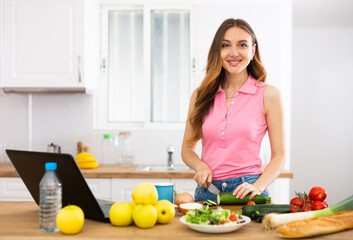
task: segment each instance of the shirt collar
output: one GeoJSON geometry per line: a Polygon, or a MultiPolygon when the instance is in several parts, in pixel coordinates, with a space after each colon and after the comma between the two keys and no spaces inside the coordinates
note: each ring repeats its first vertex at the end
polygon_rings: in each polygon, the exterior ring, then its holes
{"type": "MultiPolygon", "coordinates": [[[[258,87],[255,85],[256,81],[250,74],[247,80],[243,85],[238,91],[241,92],[249,94],[255,94],[258,87]]],[[[220,87],[222,86],[220,84],[217,93],[221,92],[224,90],[220,87]]],[[[262,86],[263,84],[260,80],[257,84],[258,86],[262,86]]]]}

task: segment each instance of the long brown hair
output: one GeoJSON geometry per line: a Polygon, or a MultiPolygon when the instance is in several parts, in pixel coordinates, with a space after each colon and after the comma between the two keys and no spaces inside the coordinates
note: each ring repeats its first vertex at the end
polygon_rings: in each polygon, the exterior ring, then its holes
{"type": "Polygon", "coordinates": [[[206,75],[200,85],[196,90],[197,95],[196,97],[195,106],[188,118],[189,121],[193,130],[193,135],[189,142],[197,142],[202,136],[202,125],[205,117],[213,105],[215,96],[221,83],[224,79],[225,73],[222,64],[222,60],[220,54],[222,41],[227,30],[233,27],[238,27],[246,31],[251,36],[253,47],[256,43],[256,50],[253,59],[247,67],[247,72],[257,80],[256,83],[259,81],[266,82],[266,72],[260,57],[259,47],[256,36],[250,25],[245,21],[241,19],[227,19],[219,27],[213,39],[208,55],[206,70],[206,75]]]}

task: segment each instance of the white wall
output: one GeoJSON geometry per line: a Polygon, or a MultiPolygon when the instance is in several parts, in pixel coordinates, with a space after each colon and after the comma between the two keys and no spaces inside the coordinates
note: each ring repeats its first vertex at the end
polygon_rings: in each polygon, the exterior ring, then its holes
{"type": "MultiPolygon", "coordinates": [[[[31,96],[18,94],[10,94],[8,95],[0,95],[0,111],[4,117],[0,119],[0,143],[6,142],[11,147],[41,151],[46,151],[47,145],[52,142],[61,145],[62,151],[76,155],[76,141],[82,141],[91,148],[91,152],[99,159],[101,154],[100,147],[103,132],[98,132],[93,129],[93,99],[92,95],[70,94],[32,94],[31,96]]],[[[209,0],[207,1],[195,1],[201,4],[195,10],[195,33],[196,77],[199,82],[203,77],[207,55],[214,33],[223,20],[230,17],[237,18],[243,18],[249,22],[257,35],[263,60],[268,72],[268,83],[276,86],[281,89],[283,96],[286,120],[285,124],[287,135],[287,168],[289,168],[290,150],[290,122],[291,106],[290,102],[291,66],[291,0],[269,0],[265,2],[261,0],[250,0],[246,2],[239,0],[225,0],[219,1],[209,0]]],[[[176,164],[182,164],[180,153],[183,131],[132,131],[135,153],[135,163],[152,164],[167,163],[166,147],[171,143],[175,148],[174,160],[176,164]]],[[[277,180],[271,188],[271,193],[276,202],[287,202],[289,198],[289,182],[284,180],[277,180]]],[[[268,143],[264,147],[269,152],[268,143]]]]}
{"type": "Polygon", "coordinates": [[[293,69],[292,92],[292,143],[291,168],[294,173],[294,178],[291,183],[291,192],[293,197],[295,191],[309,191],[312,186],[322,186],[327,190],[328,194],[327,202],[333,204],[353,194],[352,188],[353,176],[351,172],[353,168],[353,67],[353,28],[296,28],[293,32],[293,69]]]}

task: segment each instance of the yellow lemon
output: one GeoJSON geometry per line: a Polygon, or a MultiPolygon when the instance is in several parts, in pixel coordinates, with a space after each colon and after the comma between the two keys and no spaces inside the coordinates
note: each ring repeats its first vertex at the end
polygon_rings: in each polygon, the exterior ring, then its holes
{"type": "Polygon", "coordinates": [[[112,205],[112,206],[109,213],[109,217],[112,224],[116,226],[127,226],[131,224],[132,222],[132,210],[133,210],[130,204],[129,203],[121,202],[117,202],[112,205]]]}
{"type": "Polygon", "coordinates": [[[83,163],[95,163],[96,161],[96,160],[95,156],[88,152],[82,152],[78,154],[77,154],[75,158],[78,164],[83,163]]]}
{"type": "Polygon", "coordinates": [[[86,163],[86,162],[84,163],[80,163],[78,164],[79,168],[84,169],[94,169],[99,167],[99,164],[95,162],[93,163],[88,163],[90,162],[86,163]]]}
{"type": "Polygon", "coordinates": [[[133,210],[133,220],[138,227],[143,228],[152,228],[156,223],[158,215],[156,208],[153,205],[149,204],[145,205],[139,204],[135,206],[133,210]]]}
{"type": "Polygon", "coordinates": [[[133,199],[136,204],[152,204],[152,205],[156,203],[158,199],[158,193],[156,188],[155,185],[149,182],[142,182],[144,183],[140,183],[132,192],[132,195],[133,199]]]}
{"type": "Polygon", "coordinates": [[[84,224],[84,214],[81,208],[75,205],[69,205],[61,209],[56,218],[56,223],[60,231],[65,234],[76,234],[80,232],[84,224]]]}
{"type": "Polygon", "coordinates": [[[160,200],[154,205],[157,211],[158,215],[157,222],[163,224],[169,223],[174,217],[175,215],[175,208],[173,204],[170,201],[166,200],[160,200]]]}

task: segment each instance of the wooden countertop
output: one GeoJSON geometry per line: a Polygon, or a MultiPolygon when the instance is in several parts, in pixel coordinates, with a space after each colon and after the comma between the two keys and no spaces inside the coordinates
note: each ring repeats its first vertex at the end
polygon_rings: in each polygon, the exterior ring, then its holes
{"type": "MultiPolygon", "coordinates": [[[[21,239],[25,240],[44,239],[81,239],[85,240],[96,239],[164,239],[172,240],[189,239],[244,239],[242,240],[254,239],[258,240],[281,239],[274,231],[268,232],[263,231],[260,224],[253,221],[234,232],[221,234],[200,233],[190,229],[186,226],[182,224],[179,220],[182,215],[178,211],[175,217],[170,223],[163,225],[158,224],[149,229],[141,229],[133,225],[125,227],[115,227],[109,223],[104,223],[86,219],[84,226],[81,232],[75,235],[64,235],[59,232],[53,233],[45,233],[40,231],[38,217],[39,207],[33,202],[0,202],[0,239],[4,240],[10,239],[14,240],[21,239]]],[[[309,239],[336,239],[345,240],[352,239],[353,233],[353,229],[341,232],[309,239]]],[[[241,206],[227,206],[223,208],[227,208],[233,210],[238,210],[241,206]]]]}
{"type": "MultiPolygon", "coordinates": [[[[87,178],[189,178],[193,178],[195,174],[193,171],[183,172],[152,172],[141,172],[135,171],[137,165],[130,168],[124,168],[119,165],[114,165],[112,166],[101,166],[95,169],[83,169],[82,171],[83,175],[87,178]]],[[[18,173],[12,165],[0,165],[0,177],[19,177],[18,173]]],[[[293,178],[293,173],[287,170],[283,170],[279,177],[280,178],[293,178]]]]}

